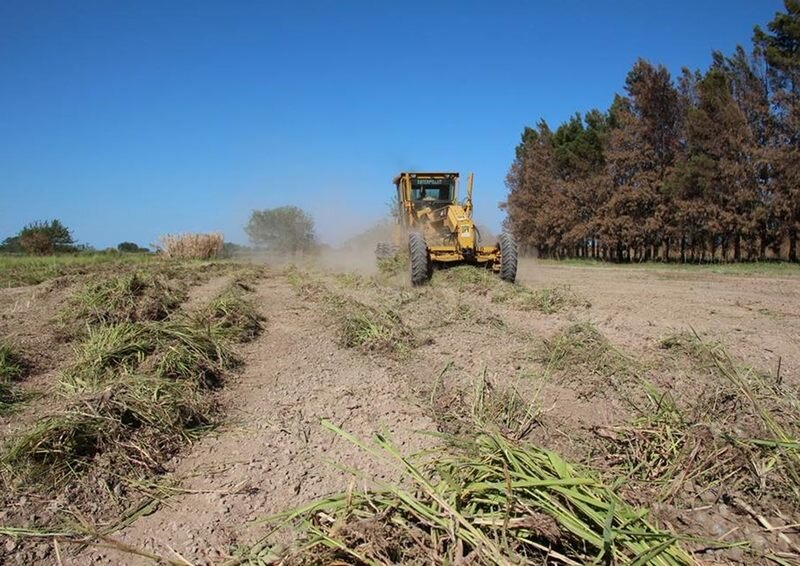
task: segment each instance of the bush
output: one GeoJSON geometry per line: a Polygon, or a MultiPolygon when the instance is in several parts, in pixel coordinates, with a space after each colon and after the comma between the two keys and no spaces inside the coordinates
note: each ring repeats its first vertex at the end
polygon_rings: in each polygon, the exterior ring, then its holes
{"type": "Polygon", "coordinates": [[[149,249],[138,246],[136,243],[130,242],[122,242],[118,244],[116,249],[120,252],[127,253],[148,253],[149,249]]]}
{"type": "Polygon", "coordinates": [[[73,238],[70,231],[58,220],[56,219],[48,222],[36,221],[25,226],[17,236],[18,245],[26,253],[38,255],[47,255],[59,252],[75,250],[73,238]]]}

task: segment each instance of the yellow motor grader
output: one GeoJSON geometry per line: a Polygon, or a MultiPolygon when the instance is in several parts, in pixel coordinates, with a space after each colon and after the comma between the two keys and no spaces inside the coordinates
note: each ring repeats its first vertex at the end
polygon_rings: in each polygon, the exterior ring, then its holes
{"type": "MultiPolygon", "coordinates": [[[[429,279],[434,268],[465,263],[489,269],[508,282],[515,282],[517,267],[517,251],[515,243],[509,234],[504,233],[500,235],[495,245],[482,246],[480,235],[472,219],[472,194],[473,174],[468,177],[466,198],[462,204],[457,201],[459,173],[435,173],[403,172],[394,178],[397,194],[395,215],[398,226],[396,240],[407,238],[412,285],[421,285],[429,279]]],[[[376,250],[379,259],[393,254],[402,244],[397,240],[394,245],[383,243],[376,250]]]]}

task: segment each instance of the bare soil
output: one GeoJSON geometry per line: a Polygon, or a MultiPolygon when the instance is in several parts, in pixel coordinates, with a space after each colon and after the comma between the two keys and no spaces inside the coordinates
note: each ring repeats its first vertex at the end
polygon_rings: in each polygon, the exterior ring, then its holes
{"type": "MultiPolygon", "coordinates": [[[[437,283],[415,290],[400,282],[376,284],[364,275],[341,275],[327,267],[302,272],[299,282],[280,268],[255,283],[254,298],[267,319],[265,333],[240,349],[244,362],[241,372],[229,380],[220,394],[229,417],[223,427],[198,441],[172,462],[168,478],[176,488],[153,512],[110,535],[122,543],[172,559],[184,559],[194,564],[217,564],[265,534],[265,527],[255,520],[359,483],[396,477],[397,469],[373,458],[319,426],[324,418],[363,439],[384,430],[407,452],[422,450],[434,440],[423,432],[439,427],[428,400],[435,383],[442,388],[464,388],[484,371],[492,384],[513,385],[538,400],[544,412],[533,439],[580,461],[592,460],[595,429],[622,424],[630,415],[623,398],[585,387],[592,375],[550,381],[539,391],[532,378],[543,370],[535,355],[543,340],[573,322],[590,321],[618,348],[635,358],[646,358],[658,350],[661,337],[690,329],[724,342],[733,354],[762,369],[776,372],[779,361],[784,380],[796,388],[800,379],[800,277],[741,276],[653,269],[557,266],[526,260],[520,265],[519,283],[535,288],[566,285],[591,303],[552,314],[522,310],[511,304],[494,302],[480,290],[460,290],[437,283]],[[342,348],[337,341],[336,321],[318,297],[298,291],[298,285],[313,280],[331,291],[377,308],[393,308],[417,336],[417,348],[401,357],[342,348]],[[364,479],[356,480],[340,466],[362,470],[364,479]]],[[[0,332],[25,339],[25,350],[47,351],[37,363],[43,380],[57,372],[64,352],[48,332],[48,322],[63,296],[59,290],[45,291],[42,286],[0,290],[0,332]]],[[[752,518],[727,506],[709,505],[705,514],[676,520],[674,510],[665,509],[663,516],[709,534],[734,528],[751,541],[760,536],[766,544],[780,545],[775,536],[763,533],[752,518]]],[[[106,564],[135,563],[137,558],[106,548],[70,550],[64,564],[106,564]]],[[[216,277],[193,291],[189,306],[223,287],[226,280],[216,277]]],[[[660,376],[679,392],[693,390],[681,382],[685,374],[660,376]]],[[[786,517],[780,524],[799,521],[800,517],[786,517]]],[[[789,529],[785,533],[797,543],[798,536],[789,529]]]]}

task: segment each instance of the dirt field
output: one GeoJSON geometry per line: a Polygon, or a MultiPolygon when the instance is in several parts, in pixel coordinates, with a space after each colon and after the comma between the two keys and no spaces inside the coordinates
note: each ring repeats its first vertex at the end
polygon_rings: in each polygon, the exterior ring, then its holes
{"type": "MultiPolygon", "coordinates": [[[[265,563],[271,559],[257,543],[270,529],[260,519],[342,490],[365,488],[376,480],[397,481],[401,474],[394,463],[370,455],[322,426],[323,419],[364,440],[384,431],[405,454],[433,446],[439,441],[425,432],[449,431],[456,426],[477,380],[486,379],[495,390],[513,389],[536,409],[535,423],[523,438],[612,477],[624,477],[621,461],[635,460],[631,439],[655,427],[640,420],[647,401],[634,381],[643,378],[675,399],[686,415],[699,412],[695,402],[723,385],[720,377],[707,367],[699,368],[674,345],[696,332],[704,341],[724,344],[727,354],[793,394],[800,381],[800,272],[713,273],[699,268],[685,270],[632,267],[571,266],[527,260],[520,266],[518,290],[485,277],[474,278],[460,270],[435,274],[431,285],[417,290],[405,286],[400,276],[389,278],[326,268],[271,266],[248,282],[248,296],[265,320],[260,335],[235,347],[242,361],[211,394],[223,411],[218,427],[172,453],[159,473],[142,476],[134,513],[122,512],[124,502],[92,512],[79,502],[66,523],[72,503],[66,495],[17,494],[0,513],[0,560],[14,565],[41,561],[86,564],[150,563],[151,558],[123,552],[120,548],[193,564],[223,563],[235,557],[265,563]],[[71,544],[80,539],[65,526],[87,523],[113,540],[112,548],[71,544]],[[348,309],[377,316],[386,333],[351,334],[346,321],[362,320],[348,309]],[[554,345],[564,336],[578,336],[577,343],[554,358],[554,345]],[[590,338],[600,344],[598,351],[581,350],[590,338]],[[24,526],[35,538],[7,528],[24,526]],[[356,480],[348,469],[362,472],[356,480]]],[[[627,501],[650,508],[655,521],[679,535],[698,537],[681,543],[702,563],[792,563],[798,556],[800,508],[780,477],[761,472],[761,485],[752,488],[746,464],[712,482],[708,475],[666,482],[668,495],[649,491],[663,476],[641,477],[635,470],[620,492],[627,501]]],[[[0,290],[0,337],[18,346],[31,368],[19,387],[41,395],[0,420],[0,432],[7,441],[61,402],[55,383],[71,362],[76,343],[61,339],[52,319],[86,281],[57,279],[37,285],[0,290]]],[[[238,273],[230,268],[207,269],[190,281],[182,311],[195,312],[229,286],[238,273]]],[[[708,414],[740,409],[716,395],[712,411],[696,421],[711,422],[708,414]]],[[[745,437],[751,420],[730,424],[745,437]]],[[[675,441],[690,452],[690,431],[675,441]]],[[[281,532],[274,544],[289,542],[293,536],[281,532]]],[[[691,463],[699,461],[700,448],[694,448],[691,463]]]]}

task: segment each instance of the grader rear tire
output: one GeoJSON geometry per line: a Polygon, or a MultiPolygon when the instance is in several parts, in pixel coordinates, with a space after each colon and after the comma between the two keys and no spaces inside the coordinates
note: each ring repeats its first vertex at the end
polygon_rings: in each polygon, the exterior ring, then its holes
{"type": "Polygon", "coordinates": [[[430,265],[426,243],[422,235],[417,233],[411,233],[409,236],[409,255],[412,285],[417,286],[424,284],[430,278],[430,265]]]}
{"type": "Polygon", "coordinates": [[[516,278],[518,258],[516,244],[511,236],[506,233],[502,233],[498,239],[498,244],[501,254],[500,278],[510,283],[514,283],[516,278]]]}

